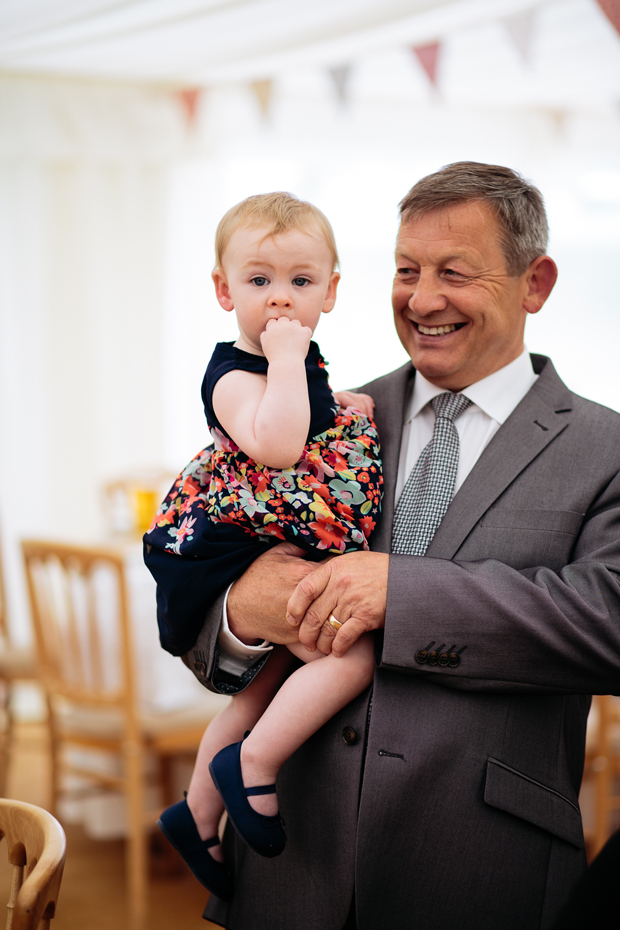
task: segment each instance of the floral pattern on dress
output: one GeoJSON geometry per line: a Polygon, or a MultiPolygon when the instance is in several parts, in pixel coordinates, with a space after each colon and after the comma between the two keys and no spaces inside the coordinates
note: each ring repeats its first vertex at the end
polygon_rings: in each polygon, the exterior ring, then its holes
{"type": "Polygon", "coordinates": [[[353,407],[339,409],[332,427],[309,441],[298,464],[288,469],[272,469],[255,462],[217,429],[212,430],[215,445],[200,452],[181,473],[159,509],[147,534],[166,535],[165,549],[179,555],[190,554],[197,519],[206,515],[213,521],[237,525],[254,536],[284,540],[336,554],[369,549],[368,540],[380,511],[383,480],[377,431],[373,421],[353,407]]]}

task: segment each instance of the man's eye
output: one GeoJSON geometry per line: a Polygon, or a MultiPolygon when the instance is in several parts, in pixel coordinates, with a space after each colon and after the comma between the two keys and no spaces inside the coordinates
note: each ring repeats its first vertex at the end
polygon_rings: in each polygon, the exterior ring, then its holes
{"type": "Polygon", "coordinates": [[[454,277],[462,277],[462,275],[457,271],[451,268],[448,268],[443,271],[444,275],[454,277]]]}
{"type": "Polygon", "coordinates": [[[415,273],[415,270],[411,268],[407,267],[399,267],[401,268],[397,268],[397,274],[401,276],[408,276],[415,273]]]}
{"type": "Polygon", "coordinates": [[[256,276],[251,279],[252,283],[258,287],[263,287],[268,284],[268,279],[263,276],[256,276]]]}
{"type": "Polygon", "coordinates": [[[293,283],[295,286],[302,287],[310,283],[308,278],[302,277],[298,277],[294,279],[293,278],[293,283]]]}

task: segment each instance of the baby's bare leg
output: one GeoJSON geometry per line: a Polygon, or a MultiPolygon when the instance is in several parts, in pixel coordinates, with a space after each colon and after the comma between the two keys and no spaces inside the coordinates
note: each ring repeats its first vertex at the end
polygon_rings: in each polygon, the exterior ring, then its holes
{"type": "MultiPolygon", "coordinates": [[[[343,657],[321,656],[293,647],[297,657],[309,660],[304,667],[297,670],[284,682],[241,748],[241,765],[244,785],[248,787],[273,783],[283,762],[337,712],[357,696],[371,683],[374,672],[374,648],[372,636],[366,635],[360,638],[343,657]]],[[[247,800],[255,810],[266,815],[274,815],[277,811],[277,800],[275,794],[251,796],[247,800]]]]}
{"type": "MultiPolygon", "coordinates": [[[[215,836],[224,809],[223,804],[211,778],[208,766],[215,754],[229,744],[241,740],[246,730],[252,729],[267,707],[288,673],[294,660],[290,652],[283,646],[275,646],[272,654],[264,667],[245,690],[232,698],[231,702],[210,723],[201,741],[187,796],[187,802],[202,840],[215,836]]],[[[222,861],[221,846],[216,846],[208,851],[218,860],[222,861]]]]}

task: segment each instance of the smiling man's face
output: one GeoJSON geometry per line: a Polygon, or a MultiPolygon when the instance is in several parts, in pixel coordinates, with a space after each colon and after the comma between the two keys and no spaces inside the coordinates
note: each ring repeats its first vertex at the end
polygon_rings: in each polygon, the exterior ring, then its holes
{"type": "Polygon", "coordinates": [[[396,269],[392,299],[397,332],[414,365],[429,381],[447,390],[459,391],[500,369],[519,356],[523,349],[523,335],[527,311],[536,312],[527,305],[532,265],[521,277],[508,275],[499,237],[499,226],[490,208],[482,202],[471,201],[436,210],[403,224],[399,231],[396,249],[396,269]]]}

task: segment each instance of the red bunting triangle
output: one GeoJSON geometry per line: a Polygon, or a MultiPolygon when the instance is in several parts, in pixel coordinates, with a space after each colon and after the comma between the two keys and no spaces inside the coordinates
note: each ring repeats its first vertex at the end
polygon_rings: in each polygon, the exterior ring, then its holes
{"type": "Polygon", "coordinates": [[[413,52],[426,73],[432,85],[437,87],[437,66],[441,43],[438,41],[431,43],[412,47],[413,52]]]}
{"type": "Polygon", "coordinates": [[[598,4],[618,33],[620,33],[620,0],[597,0],[598,4]]]}

